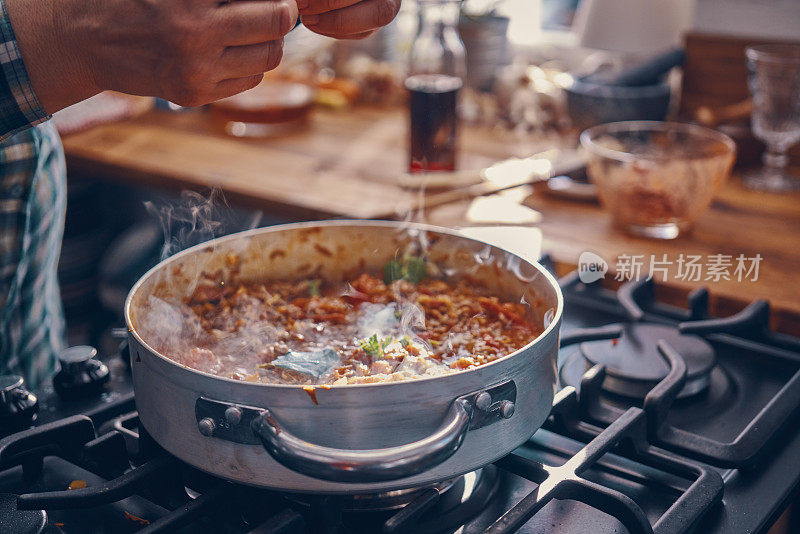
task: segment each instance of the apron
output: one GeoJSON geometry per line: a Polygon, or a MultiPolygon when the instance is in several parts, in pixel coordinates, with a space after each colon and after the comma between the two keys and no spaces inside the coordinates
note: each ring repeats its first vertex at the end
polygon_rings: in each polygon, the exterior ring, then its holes
{"type": "Polygon", "coordinates": [[[28,388],[33,389],[54,373],[57,354],[65,346],[65,328],[57,276],[57,267],[63,233],[66,204],[66,176],[63,150],[52,120],[18,133],[0,145],[0,374],[19,374],[25,378],[28,388]]]}

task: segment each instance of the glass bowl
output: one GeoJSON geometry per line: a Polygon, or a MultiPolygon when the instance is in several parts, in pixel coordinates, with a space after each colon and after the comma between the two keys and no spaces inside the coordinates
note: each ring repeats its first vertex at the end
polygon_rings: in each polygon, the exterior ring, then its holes
{"type": "Polygon", "coordinates": [[[600,125],[586,130],[580,136],[581,143],[588,153],[587,172],[595,186],[601,202],[611,214],[615,225],[629,233],[652,238],[672,239],[689,230],[697,218],[707,209],[720,186],[727,180],[735,159],[735,144],[729,137],[716,131],[690,124],[650,121],[627,121],[600,125]]]}

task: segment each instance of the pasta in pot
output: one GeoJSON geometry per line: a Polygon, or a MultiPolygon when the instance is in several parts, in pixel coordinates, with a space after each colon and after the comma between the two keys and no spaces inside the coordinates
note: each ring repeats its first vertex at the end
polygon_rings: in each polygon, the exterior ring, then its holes
{"type": "Polygon", "coordinates": [[[149,335],[148,330],[160,328],[156,323],[142,329],[142,337],[161,353],[188,367],[220,376],[247,381],[307,385],[333,385],[397,381],[456,372],[477,367],[516,351],[541,333],[542,329],[532,323],[524,304],[501,300],[477,282],[466,277],[451,281],[428,277],[423,266],[416,270],[413,261],[385,267],[384,280],[366,272],[344,284],[330,284],[318,279],[237,283],[227,283],[220,274],[206,277],[173,313],[181,318],[181,346],[172,343],[173,336],[149,335]]]}

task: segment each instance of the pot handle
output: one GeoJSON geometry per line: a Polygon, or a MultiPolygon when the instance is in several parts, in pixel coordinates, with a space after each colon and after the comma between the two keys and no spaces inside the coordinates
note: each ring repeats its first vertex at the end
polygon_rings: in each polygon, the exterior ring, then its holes
{"type": "Polygon", "coordinates": [[[340,449],[315,445],[288,432],[275,418],[271,411],[266,409],[253,420],[251,427],[269,454],[283,465],[293,470],[315,478],[339,482],[377,482],[402,478],[419,473],[439,464],[454,454],[463,442],[471,421],[474,407],[468,399],[460,398],[453,402],[442,425],[432,434],[413,443],[381,449],[361,450],[340,449]]]}
{"type": "MultiPolygon", "coordinates": [[[[513,416],[513,400],[500,400],[486,391],[482,391],[457,398],[451,405],[442,424],[431,434],[415,442],[389,448],[360,450],[340,449],[317,445],[304,440],[287,431],[269,409],[264,409],[251,421],[251,430],[261,441],[267,452],[281,464],[297,472],[319,479],[338,482],[361,483],[379,482],[409,477],[432,468],[449,458],[459,449],[468,431],[513,416]]],[[[509,381],[488,391],[513,388],[513,399],[516,393],[513,381],[509,381]]]]}

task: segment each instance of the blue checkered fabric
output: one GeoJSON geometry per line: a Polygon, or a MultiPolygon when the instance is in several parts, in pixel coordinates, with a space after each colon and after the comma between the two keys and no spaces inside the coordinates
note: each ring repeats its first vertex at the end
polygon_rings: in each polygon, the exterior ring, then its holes
{"type": "Polygon", "coordinates": [[[36,99],[20,56],[3,2],[0,0],[0,63],[2,70],[0,77],[0,374],[19,373],[26,379],[28,387],[33,388],[53,372],[57,353],[64,345],[64,323],[56,272],[62,235],[66,205],[66,189],[64,156],[59,137],[51,122],[42,122],[49,118],[36,99]]]}
{"type": "Polygon", "coordinates": [[[64,345],[64,322],[56,271],[59,257],[66,205],[66,190],[64,156],[59,137],[50,121],[18,133],[0,145],[0,374],[21,374],[32,388],[53,372],[57,353],[64,345]]]}
{"type": "Polygon", "coordinates": [[[0,141],[4,140],[16,133],[31,126],[46,121],[49,117],[34,94],[18,48],[4,2],[0,0],[0,64],[2,71],[0,78],[0,141]]]}

